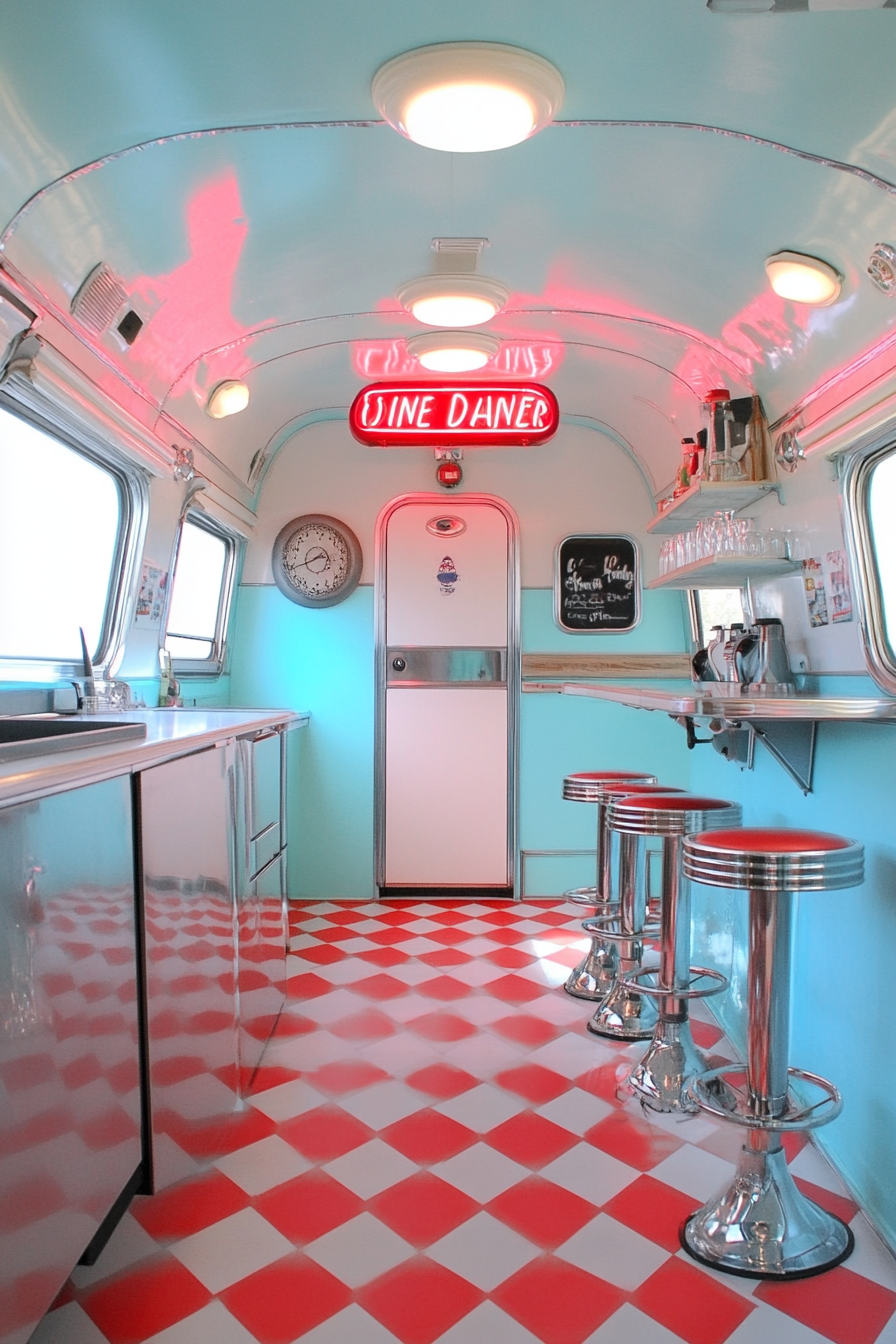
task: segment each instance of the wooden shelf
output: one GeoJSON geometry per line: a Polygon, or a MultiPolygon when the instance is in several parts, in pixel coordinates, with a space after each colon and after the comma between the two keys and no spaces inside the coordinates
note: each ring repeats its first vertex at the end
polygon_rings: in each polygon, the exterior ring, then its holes
{"type": "Polygon", "coordinates": [[[688,524],[719,511],[739,512],[772,492],[781,492],[778,483],[770,481],[716,482],[700,480],[663,511],[655,516],[647,526],[647,532],[655,534],[668,535],[688,530],[688,524]]]}
{"type": "Polygon", "coordinates": [[[800,562],[784,559],[774,558],[714,556],[669,572],[647,584],[649,590],[664,589],[727,588],[741,587],[747,579],[758,582],[780,575],[793,574],[800,572],[800,562]]]}

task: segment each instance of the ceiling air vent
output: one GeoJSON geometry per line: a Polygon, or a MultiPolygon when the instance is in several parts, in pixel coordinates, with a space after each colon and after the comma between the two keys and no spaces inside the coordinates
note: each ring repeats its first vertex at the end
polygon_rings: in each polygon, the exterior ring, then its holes
{"type": "Polygon", "coordinates": [[[109,328],[122,308],[127,302],[127,294],[119,278],[105,263],[100,263],[88,275],[71,302],[71,314],[87,329],[98,336],[109,328]]]}

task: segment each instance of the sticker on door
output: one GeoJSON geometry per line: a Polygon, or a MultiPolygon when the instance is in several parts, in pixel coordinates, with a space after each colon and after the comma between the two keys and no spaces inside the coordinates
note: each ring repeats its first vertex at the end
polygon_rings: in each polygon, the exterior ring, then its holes
{"type": "Polygon", "coordinates": [[[437,576],[440,593],[450,596],[455,590],[455,586],[459,580],[453,559],[449,556],[445,556],[440,564],[437,576]]]}

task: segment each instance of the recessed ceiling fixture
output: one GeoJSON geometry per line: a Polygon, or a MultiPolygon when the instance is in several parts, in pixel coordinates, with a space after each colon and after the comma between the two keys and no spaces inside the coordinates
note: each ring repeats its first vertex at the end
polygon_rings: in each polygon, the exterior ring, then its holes
{"type": "Polygon", "coordinates": [[[382,116],[399,132],[420,145],[449,152],[479,152],[512,146],[534,135],[558,115],[565,91],[561,74],[548,60],[522,49],[497,43],[460,42],[421,47],[392,59],[378,70],[372,84],[373,99],[382,116]]]}
{"type": "Polygon", "coordinates": [[[453,328],[479,325],[489,320],[506,305],[510,292],[507,286],[496,280],[475,274],[479,257],[489,241],[484,238],[434,238],[432,242],[436,273],[420,277],[406,283],[397,292],[398,301],[424,325],[453,328]]]}
{"type": "Polygon", "coordinates": [[[213,418],[220,419],[237,413],[245,409],[248,404],[250,395],[248,386],[240,380],[225,380],[216,386],[209,397],[206,408],[207,414],[213,418]]]}
{"type": "Polygon", "coordinates": [[[455,373],[466,372],[481,368],[496,355],[500,347],[500,340],[485,333],[462,331],[441,331],[421,334],[407,339],[407,351],[429,371],[443,373],[455,373]]]}
{"type": "Polygon", "coordinates": [[[842,277],[835,268],[818,258],[791,251],[783,251],[770,256],[765,263],[765,268],[774,292],[783,298],[799,303],[821,306],[833,303],[840,294],[842,277]]]}

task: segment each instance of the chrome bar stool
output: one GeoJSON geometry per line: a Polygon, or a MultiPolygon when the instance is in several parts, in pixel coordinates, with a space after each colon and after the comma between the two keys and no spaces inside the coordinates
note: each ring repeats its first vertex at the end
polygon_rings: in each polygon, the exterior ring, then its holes
{"type": "Polygon", "coordinates": [[[710,1067],[692,1039],[689,1023],[689,1001],[719,993],[727,987],[727,978],[716,971],[691,965],[691,930],[690,883],[682,874],[682,840],[688,834],[734,828],[741,824],[742,808],[735,803],[683,793],[651,794],[645,790],[635,796],[615,797],[608,807],[608,823],[613,831],[662,838],[662,882],[659,972],[645,967],[620,977],[618,995],[642,995],[657,999],[657,1017],[652,1040],[645,1055],[630,1073],[625,1085],[649,1108],[661,1112],[696,1111],[697,1105],[687,1097],[687,1085],[710,1067]]]}
{"type": "MultiPolygon", "coordinates": [[[[604,892],[609,863],[606,851],[605,810],[601,794],[602,787],[611,783],[629,782],[656,785],[656,776],[647,773],[624,770],[573,773],[563,779],[563,799],[573,801],[597,804],[597,853],[595,886],[566,890],[564,898],[578,905],[591,906],[596,914],[603,912],[605,901],[610,898],[604,892]]],[[[607,986],[600,963],[591,959],[595,948],[592,942],[592,949],[571,973],[565,984],[565,990],[573,996],[593,1000],[603,997],[607,986]]]]}
{"type": "Polygon", "coordinates": [[[782,1143],[783,1134],[816,1128],[835,1119],[843,1105],[835,1085],[818,1076],[789,1066],[789,998],[793,894],[858,886],[863,881],[863,845],[823,832],[775,829],[746,829],[697,834],[684,840],[684,875],[703,884],[749,891],[748,1026],[747,1063],[711,1070],[692,1082],[691,1095],[704,1112],[742,1126],[747,1132],[734,1179],[728,1188],[689,1218],[680,1232],[683,1247],[696,1259],[715,1268],[748,1277],[776,1280],[813,1275],[843,1262],[854,1247],[850,1228],[800,1193],[790,1176],[782,1143]],[[800,1100],[790,1092],[789,1078],[799,1080],[800,1100]],[[722,1098],[714,1090],[720,1079],[726,1086],[722,1098]]]}

